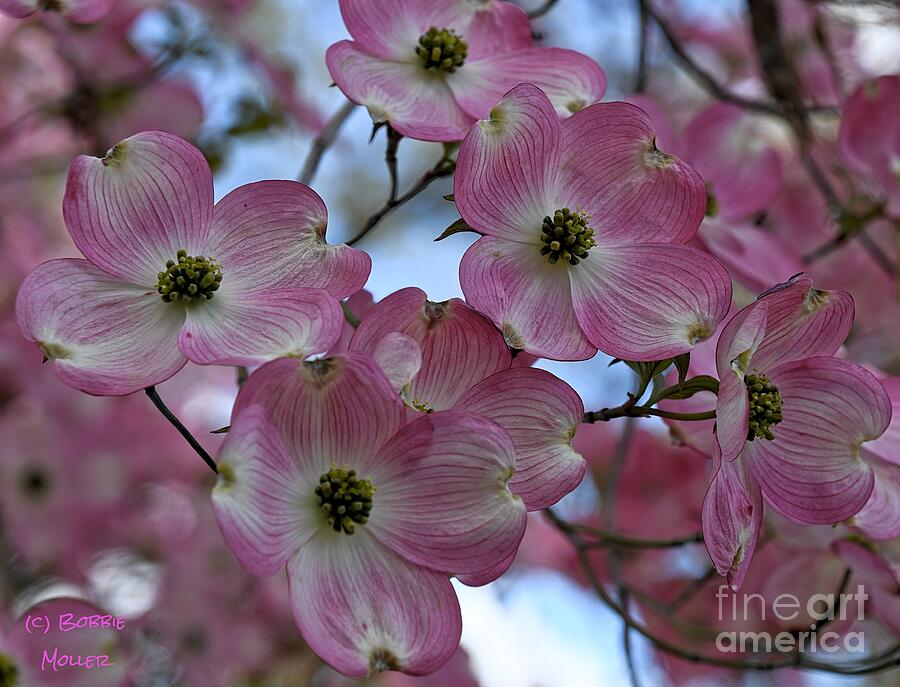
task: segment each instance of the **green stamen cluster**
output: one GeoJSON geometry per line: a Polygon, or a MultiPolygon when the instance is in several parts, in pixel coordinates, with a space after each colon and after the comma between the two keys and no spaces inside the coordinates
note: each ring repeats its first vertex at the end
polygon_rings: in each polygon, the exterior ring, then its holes
{"type": "Polygon", "coordinates": [[[765,375],[746,375],[744,381],[748,391],[749,405],[749,426],[747,440],[752,441],[758,437],[773,441],[774,435],[770,428],[783,420],[782,411],[783,402],[780,393],[765,375]]]}
{"type": "Polygon", "coordinates": [[[594,230],[587,225],[587,214],[580,212],[573,212],[568,208],[563,208],[555,211],[552,217],[548,215],[543,219],[541,241],[545,244],[541,249],[541,255],[547,256],[549,263],[554,264],[561,260],[566,261],[573,265],[577,265],[581,260],[586,259],[589,249],[597,245],[594,236],[594,230]]]}
{"type": "Polygon", "coordinates": [[[412,408],[419,412],[424,413],[431,413],[435,411],[430,407],[427,402],[421,401],[418,399],[414,399],[408,403],[412,408]]]}
{"type": "Polygon", "coordinates": [[[451,30],[432,27],[426,33],[421,36],[415,49],[416,53],[422,61],[425,68],[429,70],[440,70],[448,73],[452,73],[463,64],[467,56],[467,43],[451,30]]]}
{"type": "Polygon", "coordinates": [[[356,478],[356,471],[333,466],[331,470],[320,477],[319,484],[315,489],[315,493],[318,497],[320,506],[326,514],[329,525],[337,532],[343,532],[349,535],[353,534],[357,524],[362,525],[366,523],[372,508],[372,499],[375,489],[370,481],[356,478]]]}
{"type": "Polygon", "coordinates": [[[5,654],[0,653],[0,687],[15,687],[19,682],[19,672],[18,668],[11,658],[5,654]]]}
{"type": "Polygon", "coordinates": [[[164,302],[192,302],[198,300],[208,300],[212,298],[214,293],[221,286],[222,274],[219,265],[211,258],[187,255],[186,251],[182,249],[177,251],[177,261],[169,260],[166,264],[166,270],[158,274],[158,281],[156,287],[164,302]]]}

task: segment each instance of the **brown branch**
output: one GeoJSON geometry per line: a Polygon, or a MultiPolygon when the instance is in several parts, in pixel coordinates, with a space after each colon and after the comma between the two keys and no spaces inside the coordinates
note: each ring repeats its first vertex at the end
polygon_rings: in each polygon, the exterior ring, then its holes
{"type": "Polygon", "coordinates": [[[322,158],[327,149],[334,143],[341,128],[354,110],[355,104],[348,101],[330,118],[321,132],[313,141],[302,170],[298,176],[297,180],[306,185],[310,184],[315,176],[322,158]]]}
{"type": "Polygon", "coordinates": [[[705,90],[716,99],[737,105],[748,110],[767,114],[782,115],[781,110],[775,105],[768,103],[745,98],[731,92],[724,87],[705,69],[698,64],[682,45],[680,41],[666,21],[651,7],[650,0],[638,0],[639,4],[651,19],[657,24],[670,46],[672,51],[688,71],[705,90]]]}
{"type": "Polygon", "coordinates": [[[401,206],[422,192],[437,179],[451,175],[455,168],[455,162],[443,156],[434,166],[423,174],[406,192],[393,199],[389,198],[381,208],[369,218],[364,225],[346,244],[352,246],[362,239],[380,223],[382,219],[395,209],[401,206]]]}
{"type": "Polygon", "coordinates": [[[596,411],[590,411],[584,414],[583,423],[606,422],[621,417],[643,417],[652,416],[681,421],[698,421],[716,418],[716,410],[693,413],[682,413],[663,410],[646,406],[632,405],[626,403],[614,408],[606,408],[596,411]]]}
{"type": "Polygon", "coordinates": [[[176,429],[213,472],[218,474],[218,469],[216,464],[210,455],[170,409],[166,405],[159,396],[154,385],[144,389],[146,394],[160,412],[176,429]]]}
{"type": "Polygon", "coordinates": [[[543,16],[549,13],[554,7],[557,4],[558,0],[546,0],[542,5],[526,13],[529,19],[535,19],[543,16]]]}
{"type": "Polygon", "coordinates": [[[398,191],[398,183],[397,153],[402,135],[388,125],[387,136],[387,141],[385,155],[385,162],[388,169],[390,181],[389,202],[396,202],[398,191]]]}
{"type": "Polygon", "coordinates": [[[563,520],[548,508],[545,512],[552,523],[570,540],[576,551],[580,564],[589,584],[604,604],[621,617],[622,621],[631,629],[644,637],[660,650],[678,658],[695,663],[736,670],[748,670],[766,672],[787,668],[799,668],[844,675],[861,675],[872,674],[900,667],[900,645],[896,645],[888,651],[875,656],[868,662],[855,665],[834,665],[806,658],[804,654],[798,653],[776,659],[749,661],[701,654],[660,637],[633,618],[628,610],[612,599],[600,581],[590,561],[589,550],[570,524],[563,520]]]}
{"type": "Polygon", "coordinates": [[[641,93],[646,89],[647,75],[647,58],[649,31],[649,13],[645,2],[638,0],[639,35],[638,64],[634,88],[634,93],[641,93]]]}
{"type": "MultiPolygon", "coordinates": [[[[631,637],[631,629],[628,623],[623,622],[623,649],[632,687],[640,687],[640,683],[634,658],[631,637]]],[[[620,599],[623,609],[628,612],[630,597],[627,589],[620,589],[620,599]]]]}
{"type": "Polygon", "coordinates": [[[775,99],[798,141],[800,158],[810,178],[821,194],[831,215],[840,228],[838,235],[808,256],[805,261],[811,262],[820,258],[836,249],[850,238],[858,237],[863,246],[879,267],[892,277],[896,272],[896,268],[878,246],[864,234],[865,225],[875,217],[857,218],[842,204],[838,194],[812,155],[813,131],[809,121],[809,114],[804,104],[795,67],[782,39],[777,6],[775,0],[748,0],[751,28],[759,59],[761,71],[770,94],[775,99]]]}

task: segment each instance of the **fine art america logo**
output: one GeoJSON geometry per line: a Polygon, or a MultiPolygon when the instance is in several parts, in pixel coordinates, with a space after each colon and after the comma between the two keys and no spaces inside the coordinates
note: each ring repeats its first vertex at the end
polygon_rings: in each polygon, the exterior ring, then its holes
{"type": "Polygon", "coordinates": [[[862,585],[858,585],[854,593],[826,593],[814,594],[804,601],[792,594],[779,594],[769,606],[761,594],[735,594],[725,585],[721,585],[716,594],[718,602],[718,618],[720,622],[779,622],[785,624],[794,622],[803,623],[811,619],[812,623],[792,630],[774,631],[723,631],[716,636],[716,647],[726,653],[794,652],[809,653],[822,651],[828,653],[842,651],[852,653],[865,653],[864,633],[858,631],[837,633],[835,626],[847,627],[864,619],[865,602],[869,597],[862,585]]]}

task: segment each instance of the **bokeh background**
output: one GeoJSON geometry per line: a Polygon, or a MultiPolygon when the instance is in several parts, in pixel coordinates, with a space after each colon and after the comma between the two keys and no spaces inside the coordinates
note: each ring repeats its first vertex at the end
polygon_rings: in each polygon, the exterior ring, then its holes
{"type": "MultiPolygon", "coordinates": [[[[214,168],[217,199],[244,182],[298,177],[314,139],[346,102],[325,69],[326,47],[347,36],[335,0],[121,0],[101,23],[81,27],[49,12],[21,21],[0,16],[0,600],[0,638],[20,634],[18,615],[41,600],[73,595],[126,620],[128,633],[103,640],[114,644],[137,687],[191,686],[350,685],[309,653],[292,622],[283,575],[261,581],[242,571],[223,543],[211,514],[207,469],[142,394],[120,399],[88,397],[60,384],[42,364],[40,350],[19,337],[12,312],[16,289],[28,270],[44,259],[76,254],[62,223],[61,204],[67,166],[77,153],[101,154],[120,139],[143,129],[162,128],[197,142],[214,168]]],[[[577,687],[631,685],[620,620],[590,591],[567,542],[538,514],[533,514],[519,558],[505,577],[483,588],[458,587],[464,620],[462,651],[440,675],[416,679],[392,675],[368,683],[389,686],[577,687]]],[[[585,429],[577,439],[592,467],[588,478],[557,510],[568,519],[586,518],[607,507],[605,490],[617,450],[639,450],[645,462],[615,479],[620,491],[617,514],[633,525],[633,535],[672,536],[696,531],[707,469],[704,457],[674,446],[663,423],[641,419],[639,429],[627,424],[585,429]]],[[[374,268],[367,289],[376,300],[404,286],[419,286],[436,302],[461,295],[456,269],[471,234],[433,241],[459,215],[442,196],[453,189],[446,178],[385,218],[358,246],[371,254],[374,268]]],[[[610,80],[606,100],[620,99],[634,92],[642,33],[638,3],[630,0],[561,0],[533,22],[538,42],[581,50],[600,62],[610,80]]],[[[326,151],[312,185],[329,207],[328,241],[335,243],[354,235],[387,196],[383,131],[369,144],[369,114],[357,107],[326,151]]],[[[740,0],[675,0],[656,4],[697,61],[739,94],[762,98],[764,87],[746,63],[746,17],[740,0]]],[[[783,3],[790,18],[812,6],[839,39],[838,61],[848,88],[865,79],[900,71],[900,19],[891,2],[805,2],[783,3]]],[[[237,386],[235,370],[189,367],[158,391],[212,453],[221,439],[210,431],[226,425],[237,386]]],[[[648,643],[633,637],[631,650],[642,684],[897,684],[897,674],[852,680],[791,672],[774,675],[692,669],[657,654],[648,643]]],[[[679,131],[711,98],[681,66],[658,29],[652,25],[646,34],[646,89],[679,131]]],[[[587,363],[536,363],[572,383],[589,409],[617,405],[634,383],[630,371],[601,354],[587,363]]],[[[701,545],[626,562],[662,589],[705,576],[709,563],[701,545]]],[[[441,156],[441,145],[402,140],[399,153],[401,189],[411,183],[441,156]]],[[[864,343],[887,371],[897,372],[897,338],[880,341],[876,318],[864,343]]],[[[788,161],[791,143],[783,122],[763,121],[764,141],[788,161]]],[[[110,685],[122,676],[94,672],[80,685],[110,685]]],[[[795,40],[815,42],[815,26],[799,21],[795,40]]],[[[841,96],[820,83],[823,106],[837,105],[841,96]]],[[[832,77],[812,70],[811,82],[832,77]]],[[[545,3],[522,0],[531,11],[545,3]]],[[[765,561],[754,565],[764,579],[765,561]]]]}

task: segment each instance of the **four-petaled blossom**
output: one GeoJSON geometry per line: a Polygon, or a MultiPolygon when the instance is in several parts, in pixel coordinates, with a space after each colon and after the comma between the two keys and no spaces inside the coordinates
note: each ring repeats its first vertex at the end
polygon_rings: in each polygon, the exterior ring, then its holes
{"type": "Polygon", "coordinates": [[[260,575],[270,575],[287,564],[292,608],[302,634],[313,650],[334,668],[355,678],[387,668],[415,674],[434,671],[454,654],[461,631],[460,610],[448,575],[478,577],[483,583],[500,575],[513,557],[525,530],[525,505],[507,487],[515,468],[515,448],[506,430],[474,413],[458,410],[434,412],[409,422],[405,405],[374,359],[366,353],[350,353],[311,362],[283,359],[269,363],[253,373],[238,395],[233,414],[234,421],[219,457],[219,478],[212,497],[225,539],[246,568],[260,575]]]}
{"type": "Polygon", "coordinates": [[[340,0],[341,13],[353,40],[340,41],[329,48],[326,59],[332,78],[350,100],[367,107],[375,123],[388,123],[403,135],[423,140],[440,141],[461,140],[475,120],[484,117],[508,89],[522,82],[533,83],[547,91],[559,116],[567,116],[600,99],[605,91],[605,77],[599,66],[585,55],[568,49],[531,47],[532,36],[529,18],[519,6],[499,0],[340,0]]]}
{"type": "Polygon", "coordinates": [[[368,351],[386,369],[395,358],[381,362],[399,348],[390,334],[400,332],[416,341],[421,362],[411,379],[401,379],[403,395],[412,413],[460,409],[475,412],[494,421],[509,432],[516,450],[516,471],[509,482],[511,491],[521,497],[528,510],[538,510],[552,505],[579,484],[586,470],[585,460],[572,447],[572,439],[583,418],[584,409],[580,398],[570,386],[547,371],[525,367],[513,367],[513,360],[502,336],[489,320],[458,298],[438,303],[427,300],[424,292],[416,288],[405,288],[383,299],[364,318],[349,345],[350,350],[368,351]]]}
{"type": "Polygon", "coordinates": [[[510,91],[486,119],[473,126],[460,147],[455,183],[455,201],[464,220],[483,236],[467,251],[460,265],[460,280],[467,301],[498,324],[510,346],[544,357],[562,360],[588,359],[599,350],[628,361],[662,359],[683,353],[712,334],[730,306],[731,283],[726,271],[711,255],[682,244],[692,239],[706,211],[703,181],[688,165],[656,148],[652,126],[644,111],[627,103],[592,104],[561,123],[546,95],[534,86],[523,84],[510,91]]]}
{"type": "Polygon", "coordinates": [[[114,0],[0,0],[0,12],[19,19],[25,18],[41,11],[48,11],[59,12],[73,21],[81,23],[92,23],[103,17],[112,7],[114,0]]]}
{"type": "Polygon", "coordinates": [[[785,516],[800,523],[823,524],[842,522],[860,510],[871,496],[874,479],[871,467],[860,458],[860,445],[881,436],[891,420],[891,403],[880,381],[860,366],[832,356],[847,336],[853,319],[853,301],[847,293],[814,289],[810,275],[803,274],[771,289],[733,317],[723,329],[716,351],[716,365],[720,381],[714,448],[714,475],[703,504],[703,527],[706,545],[715,567],[737,589],[746,573],[761,527],[763,498],[785,516]]]}
{"type": "Polygon", "coordinates": [[[325,244],[326,209],[321,199],[305,185],[288,181],[265,181],[241,186],[213,205],[213,181],[209,166],[198,149],[178,137],[162,132],[144,132],[120,142],[101,159],[81,155],[70,166],[63,206],[65,221],[74,243],[88,259],[54,259],[37,266],[24,281],[16,301],[16,316],[25,337],[38,343],[62,382],[99,396],[126,394],[171,378],[189,359],[200,364],[253,365],[285,355],[302,357],[329,349],[339,336],[343,318],[337,301],[362,287],[370,270],[370,257],[356,249],[325,244]]]}

